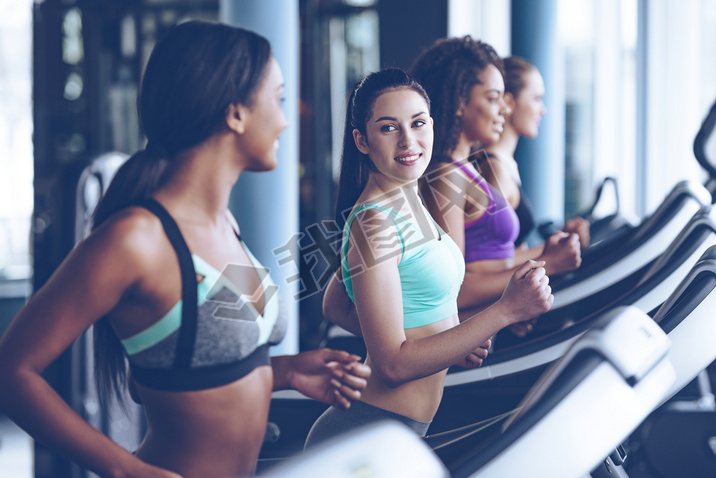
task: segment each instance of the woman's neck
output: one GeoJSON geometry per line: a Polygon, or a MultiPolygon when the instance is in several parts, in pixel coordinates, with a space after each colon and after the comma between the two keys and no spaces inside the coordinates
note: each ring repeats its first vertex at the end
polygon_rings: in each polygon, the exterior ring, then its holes
{"type": "Polygon", "coordinates": [[[384,178],[371,172],[367,183],[358,202],[365,202],[385,200],[389,200],[393,197],[404,197],[410,204],[414,204],[415,199],[419,201],[418,184],[418,180],[401,183],[387,180],[384,178]]]}
{"type": "Polygon", "coordinates": [[[167,172],[167,179],[156,194],[158,198],[175,205],[182,214],[195,220],[202,218],[207,219],[211,222],[218,222],[224,220],[232,189],[238,180],[241,170],[236,165],[228,151],[218,147],[209,140],[201,145],[185,152],[174,160],[173,164],[167,172]]]}
{"type": "Polygon", "coordinates": [[[473,143],[469,141],[461,134],[461,135],[455,148],[450,152],[450,156],[454,162],[464,162],[468,161],[474,145],[473,143]]]}

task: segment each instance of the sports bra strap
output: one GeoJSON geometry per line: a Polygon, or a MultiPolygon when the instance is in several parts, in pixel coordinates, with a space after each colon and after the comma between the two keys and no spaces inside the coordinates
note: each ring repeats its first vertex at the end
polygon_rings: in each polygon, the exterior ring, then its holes
{"type": "MultiPolygon", "coordinates": [[[[399,222],[407,223],[408,222],[394,210],[375,203],[362,203],[352,211],[346,223],[347,225],[347,231],[350,232],[353,222],[359,214],[369,209],[375,209],[384,213],[390,217],[394,224],[401,244],[401,258],[405,252],[405,242],[399,222]]],[[[349,241],[345,241],[343,248],[344,257],[347,256],[349,241]]]]}
{"type": "Polygon", "coordinates": [[[498,156],[492,153],[488,152],[483,149],[478,152],[477,153],[472,161],[474,166],[479,166],[483,163],[489,159],[499,159],[498,156]]]}
{"type": "Polygon", "coordinates": [[[190,251],[175,221],[161,204],[152,198],[148,198],[138,205],[155,214],[161,221],[164,229],[177,255],[180,268],[182,284],[182,318],[177,343],[177,347],[174,364],[174,368],[190,368],[194,349],[197,329],[198,311],[198,297],[196,273],[190,251]]]}

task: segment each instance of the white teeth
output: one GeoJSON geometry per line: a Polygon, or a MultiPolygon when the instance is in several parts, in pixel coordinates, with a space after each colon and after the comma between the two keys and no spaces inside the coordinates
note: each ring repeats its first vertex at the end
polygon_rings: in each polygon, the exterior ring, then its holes
{"type": "Polygon", "coordinates": [[[410,162],[414,161],[418,159],[420,155],[419,154],[415,154],[410,156],[399,158],[401,157],[396,157],[395,159],[401,162],[410,162]]]}

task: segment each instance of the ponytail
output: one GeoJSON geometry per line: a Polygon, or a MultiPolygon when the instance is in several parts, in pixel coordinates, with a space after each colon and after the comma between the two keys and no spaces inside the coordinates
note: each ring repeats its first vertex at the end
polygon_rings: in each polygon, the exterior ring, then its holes
{"type": "MultiPolygon", "coordinates": [[[[368,180],[369,172],[374,167],[368,156],[359,151],[353,137],[353,130],[358,128],[354,127],[353,114],[353,106],[356,91],[359,85],[355,84],[349,95],[346,111],[342,153],[337,198],[335,216],[335,220],[339,228],[342,229],[349,214],[366,185],[368,180]]],[[[365,127],[360,133],[365,134],[365,127]]]]}
{"type": "Polygon", "coordinates": [[[125,208],[139,203],[150,196],[158,189],[168,161],[157,152],[149,148],[134,154],[119,168],[109,185],[106,192],[100,200],[93,214],[92,229],[95,229],[115,213],[125,208]]]}
{"type": "MultiPolygon", "coordinates": [[[[97,228],[115,213],[125,208],[142,202],[156,191],[160,183],[167,161],[161,156],[165,154],[150,147],[133,155],[119,168],[93,213],[92,230],[97,228]]],[[[123,348],[106,315],[93,325],[94,357],[94,371],[99,401],[108,410],[112,397],[116,397],[119,405],[124,408],[123,396],[120,392],[125,389],[126,377],[126,361],[123,348]]]]}

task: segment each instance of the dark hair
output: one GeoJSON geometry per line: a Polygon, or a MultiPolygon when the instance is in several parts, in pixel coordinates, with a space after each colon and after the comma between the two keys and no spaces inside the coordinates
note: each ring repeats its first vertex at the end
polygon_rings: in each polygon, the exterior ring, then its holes
{"type": "Polygon", "coordinates": [[[505,91],[510,93],[515,99],[526,85],[525,78],[526,74],[538,69],[531,63],[523,58],[514,56],[503,59],[504,67],[505,91]]]}
{"type": "MultiPolygon", "coordinates": [[[[230,106],[236,104],[251,105],[256,91],[266,73],[271,56],[270,45],[266,39],[250,31],[214,22],[192,20],[174,26],[161,38],[152,51],[144,73],[137,103],[139,120],[148,141],[146,148],[130,157],[117,172],[96,209],[93,218],[93,229],[97,228],[113,214],[125,208],[139,203],[153,194],[161,183],[166,165],[177,157],[179,153],[200,144],[226,127],[225,116],[230,106]]],[[[122,347],[105,316],[94,325],[95,374],[100,398],[106,403],[113,393],[119,394],[126,378],[126,366],[122,347]]]]}
{"type": "Polygon", "coordinates": [[[439,161],[449,161],[451,151],[456,147],[462,127],[462,120],[456,114],[462,102],[467,102],[473,86],[480,83],[479,74],[490,65],[494,65],[504,76],[502,60],[491,46],[481,41],[475,40],[469,36],[439,39],[415,60],[409,71],[423,86],[432,100],[435,133],[432,160],[439,161]]]}
{"type": "Polygon", "coordinates": [[[420,84],[410,75],[400,68],[387,68],[370,74],[352,88],[346,110],[346,115],[335,218],[338,224],[342,229],[346,217],[367,184],[369,172],[376,169],[368,155],[361,153],[356,146],[353,136],[353,129],[358,130],[362,135],[366,136],[366,125],[373,113],[373,108],[375,100],[386,91],[404,88],[412,89],[424,98],[430,111],[430,100],[428,95],[420,84]]]}

